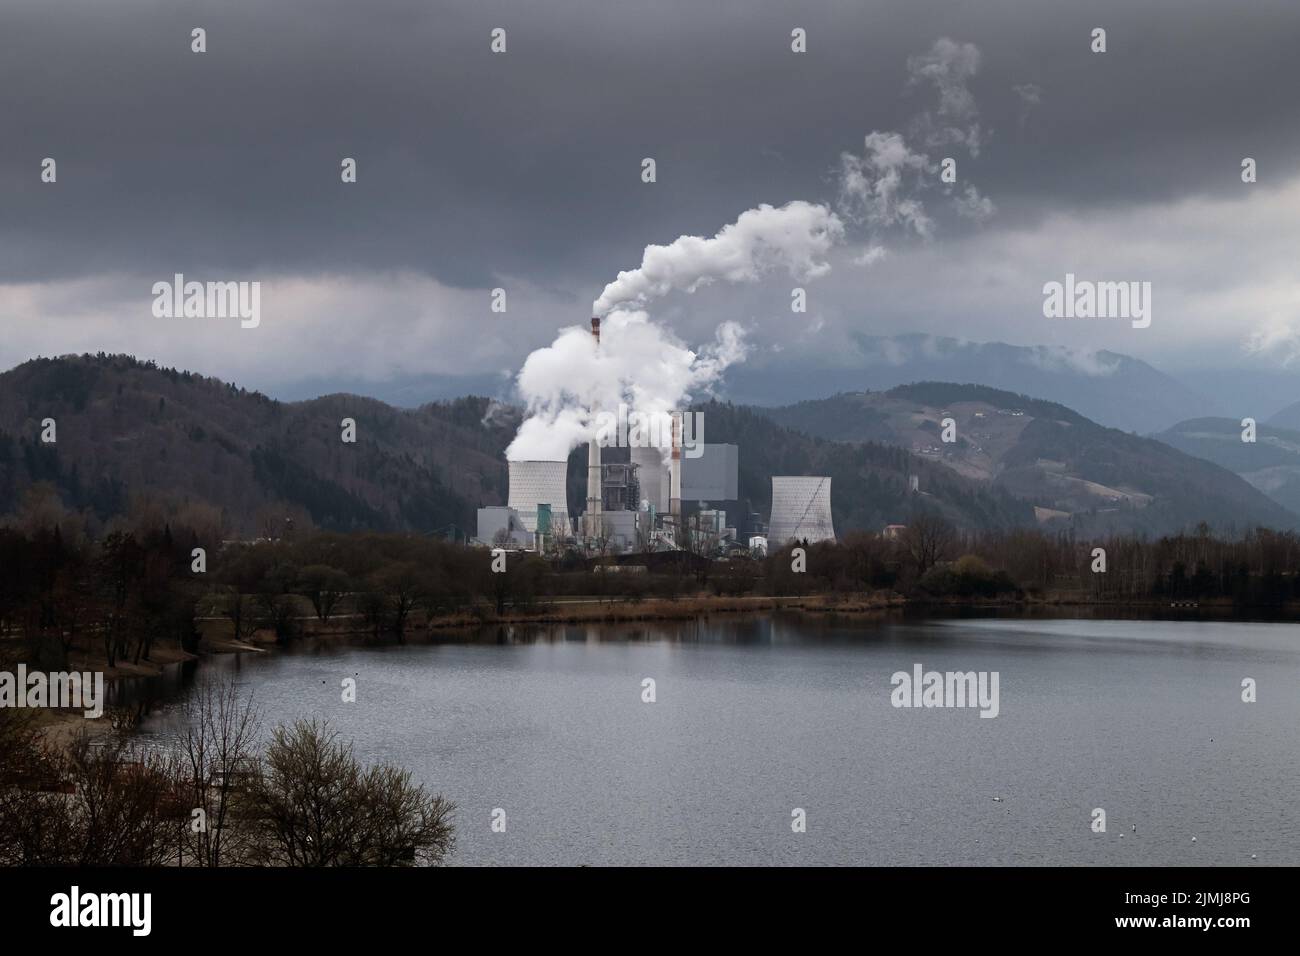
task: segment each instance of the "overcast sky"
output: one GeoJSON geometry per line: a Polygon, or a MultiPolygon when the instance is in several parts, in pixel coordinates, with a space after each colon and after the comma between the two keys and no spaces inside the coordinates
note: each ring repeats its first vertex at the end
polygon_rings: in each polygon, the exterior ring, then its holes
{"type": "Polygon", "coordinates": [[[39,354],[123,350],[285,395],[309,387],[441,375],[447,387],[502,381],[563,325],[585,321],[607,281],[639,265],[645,245],[714,234],[752,206],[800,201],[827,205],[846,218],[844,241],[829,254],[830,272],[807,282],[808,312],[791,313],[789,275],[668,295],[649,309],[688,344],[705,342],[724,319],[749,329],[750,364],[808,371],[855,364],[854,336],[922,332],[970,339],[1116,350],[1178,373],[1202,367],[1300,368],[1300,109],[1300,3],[1179,0],[910,0],[906,2],[623,0],[220,0],[4,0],[0,23],[0,369],[39,354]],[[856,220],[844,203],[844,153],[861,158],[870,133],[898,132],[916,156],[958,159],[955,189],[928,172],[903,183],[895,199],[921,203],[932,228],[856,220]],[[237,320],[154,318],[151,285],[180,272],[190,279],[263,283],[261,326],[242,330],[237,320]],[[1087,279],[1152,282],[1152,322],[1044,319],[1042,286],[1070,272],[1087,279]],[[358,183],[340,183],[341,158],[357,158],[358,183]],[[207,29],[207,53],[191,53],[191,28],[207,29]],[[1241,182],[1242,157],[1258,161],[1258,183],[1241,182]],[[57,159],[57,183],[40,182],[42,158],[57,159]],[[492,288],[507,290],[508,312],[490,312],[492,288]],[[642,158],[657,160],[657,183],[641,182],[642,158]],[[1090,51],[1092,28],[1106,28],[1107,52],[1090,51]],[[791,52],[793,28],[807,30],[807,53],[791,52]],[[506,29],[506,53],[489,50],[494,27],[506,29]]]}

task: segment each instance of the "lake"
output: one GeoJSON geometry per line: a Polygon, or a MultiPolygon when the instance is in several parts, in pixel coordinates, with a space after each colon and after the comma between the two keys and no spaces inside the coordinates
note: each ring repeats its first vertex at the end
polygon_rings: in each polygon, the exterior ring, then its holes
{"type": "MultiPolygon", "coordinates": [[[[1014,618],[834,619],[778,614],[656,624],[501,629],[461,640],[387,647],[313,646],[267,654],[217,655],[204,660],[197,679],[231,671],[253,693],[268,724],[312,716],[328,718],[364,759],[398,763],[458,805],[455,865],[580,865],[1296,865],[1300,862],[1300,629],[1295,624],[1014,618]],[[921,671],[997,673],[997,717],[981,717],[978,707],[894,707],[892,674],[921,671]],[[351,676],[357,681],[357,702],[343,703],[340,682],[351,676]],[[1091,831],[1094,808],[1105,809],[1106,833],[1091,831]],[[1257,702],[1242,702],[1242,681],[1256,681],[1257,702]],[[489,826],[496,807],[505,810],[505,833],[489,826]],[[806,815],[806,832],[792,832],[795,809],[806,815]],[[655,702],[643,702],[645,679],[654,680],[655,702]]],[[[164,705],[145,722],[143,733],[160,739],[175,729],[178,711],[164,705]]]]}

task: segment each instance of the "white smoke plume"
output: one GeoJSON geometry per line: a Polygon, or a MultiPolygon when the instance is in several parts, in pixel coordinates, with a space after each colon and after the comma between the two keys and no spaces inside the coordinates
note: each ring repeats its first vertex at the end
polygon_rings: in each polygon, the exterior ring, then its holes
{"type": "Polygon", "coordinates": [[[884,247],[877,245],[870,245],[852,260],[855,265],[865,267],[869,267],[882,260],[886,257],[887,251],[884,247]]]}
{"type": "Polygon", "coordinates": [[[1020,99],[1020,107],[1018,117],[1018,129],[1022,136],[1030,114],[1034,108],[1041,104],[1043,91],[1038,85],[1031,83],[1013,85],[1013,90],[1020,99]]]}
{"type": "Polygon", "coordinates": [[[909,149],[902,135],[894,132],[873,131],[865,136],[865,148],[862,156],[846,152],[842,154],[839,181],[839,205],[842,214],[851,221],[866,225],[874,234],[889,227],[901,226],[924,238],[932,236],[933,224],[915,193],[919,187],[915,180],[934,169],[927,157],[909,149]]]}
{"type": "Polygon", "coordinates": [[[506,453],[509,460],[564,460],[572,449],[595,435],[598,414],[614,412],[621,402],[642,415],[662,415],[687,406],[696,395],[709,393],[727,367],[744,359],[746,351],[743,329],[733,321],[718,327],[715,341],[697,352],[686,347],[668,330],[652,321],[644,311],[617,309],[602,322],[600,347],[596,346],[589,329],[578,325],[562,329],[552,345],[531,352],[517,378],[517,388],[525,403],[526,418],[506,453]]]}
{"type": "Polygon", "coordinates": [[[838,217],[825,206],[795,200],[779,208],[764,204],[740,214],[736,222],[723,227],[714,237],[682,236],[668,245],[647,245],[640,268],[620,272],[616,279],[607,285],[592,307],[597,316],[621,306],[644,307],[649,300],[674,291],[692,292],[718,279],[735,282],[754,281],[766,272],[783,268],[802,281],[828,273],[830,267],[823,257],[843,237],[844,227],[838,217]]]}
{"type": "MultiPolygon", "coordinates": [[[[864,155],[841,155],[838,214],[827,206],[796,200],[779,207],[763,204],[744,213],[712,237],[682,236],[667,245],[647,245],[639,268],[620,272],[593,303],[593,315],[605,317],[599,349],[585,326],[564,328],[552,344],[529,355],[515,382],[527,415],[506,455],[511,460],[564,460],[572,449],[595,436],[598,416],[615,410],[622,403],[642,414],[657,415],[681,409],[701,392],[708,393],[728,366],[745,358],[744,330],[730,321],[719,327],[716,342],[694,352],[643,311],[650,301],[673,292],[691,293],[714,281],[751,282],[772,271],[784,270],[801,282],[829,272],[828,253],[846,238],[845,221],[866,226],[872,236],[895,226],[929,239],[934,225],[918,195],[938,167],[925,152],[911,148],[900,133],[872,131],[864,139],[864,155]]],[[[908,59],[909,83],[930,83],[939,95],[936,109],[920,114],[910,127],[925,149],[956,143],[976,156],[983,138],[976,106],[967,84],[979,68],[980,54],[975,45],[942,38],[927,53],[908,59]]],[[[993,212],[992,204],[970,185],[954,198],[960,214],[980,220],[993,212]]],[[[887,255],[884,246],[874,241],[853,261],[866,267],[887,255]]]]}
{"type": "MultiPolygon", "coordinates": [[[[923,191],[933,184],[940,167],[927,151],[956,145],[965,149],[973,159],[987,137],[979,121],[979,110],[968,84],[980,69],[981,55],[975,44],[958,42],[945,37],[936,41],[928,52],[908,58],[908,86],[929,85],[937,95],[937,105],[916,115],[908,125],[908,134],[874,130],[865,136],[863,154],[841,153],[838,175],[839,192],[837,210],[849,222],[866,227],[874,247],[882,249],[880,235],[894,228],[927,240],[932,238],[936,225],[922,198],[923,191]]],[[[967,181],[964,188],[955,192],[950,185],[944,191],[958,217],[982,222],[995,212],[994,204],[967,181]]],[[[858,258],[859,264],[869,264],[874,258],[858,258]]]]}
{"type": "Polygon", "coordinates": [[[976,222],[983,222],[989,218],[995,213],[996,209],[991,199],[979,193],[978,189],[972,184],[968,184],[963,192],[953,199],[953,206],[959,216],[970,219],[976,222]]]}
{"type": "Polygon", "coordinates": [[[979,121],[979,113],[975,99],[967,84],[979,70],[981,58],[980,50],[973,43],[960,43],[945,37],[936,41],[927,53],[908,58],[909,85],[930,82],[938,93],[937,110],[923,112],[912,123],[914,136],[927,148],[941,148],[950,145],[964,146],[973,158],[978,156],[983,135],[979,121]]]}

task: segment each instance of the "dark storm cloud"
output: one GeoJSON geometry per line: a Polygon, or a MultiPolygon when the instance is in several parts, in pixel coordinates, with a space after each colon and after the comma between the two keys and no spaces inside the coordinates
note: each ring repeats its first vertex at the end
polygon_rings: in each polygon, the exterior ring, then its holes
{"type": "Polygon", "coordinates": [[[859,150],[868,130],[904,129],[926,91],[906,86],[907,60],[944,35],[979,46],[983,65],[971,84],[989,139],[963,166],[1011,225],[1065,210],[1239,190],[1238,163],[1247,154],[1259,160],[1262,180],[1293,174],[1300,152],[1296,99],[1300,3],[1157,2],[801,3],[575,0],[451,3],[422,0],[234,0],[218,3],[10,0],[0,12],[0,209],[0,281],[17,282],[116,272],[156,274],[265,270],[301,274],[413,269],[452,286],[483,287],[506,275],[589,300],[616,271],[638,263],[643,245],[690,232],[709,235],[756,203],[832,199],[832,170],[842,150],[859,150]],[[39,161],[47,155],[59,160],[58,187],[39,183],[39,161]],[[342,187],[338,163],[346,155],[359,161],[360,183],[342,187]],[[1089,53],[1088,32],[1097,25],[1108,29],[1109,53],[1089,53]],[[808,29],[808,54],[790,54],[789,35],[795,25],[808,29]],[[508,53],[495,57],[487,48],[494,26],[508,30],[508,53]],[[643,156],[657,158],[659,183],[638,181],[643,156]],[[190,53],[189,30],[207,28],[208,53],[190,53]],[[1029,115],[1017,86],[1042,91],[1029,115]]]}

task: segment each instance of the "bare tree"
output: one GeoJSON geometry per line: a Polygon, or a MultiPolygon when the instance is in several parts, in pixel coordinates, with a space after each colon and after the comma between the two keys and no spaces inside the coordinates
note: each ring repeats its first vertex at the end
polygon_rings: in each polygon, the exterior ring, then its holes
{"type": "Polygon", "coordinates": [[[59,786],[60,767],[39,744],[36,711],[0,708],[0,866],[72,864],[71,851],[75,837],[74,819],[67,799],[59,786]]]}
{"type": "Polygon", "coordinates": [[[252,794],[258,833],[259,862],[276,866],[331,866],[439,864],[452,847],[454,838],[450,819],[455,807],[440,796],[431,796],[420,786],[412,784],[407,772],[383,765],[363,771],[351,750],[328,725],[311,720],[276,729],[252,794]]]}
{"type": "Polygon", "coordinates": [[[385,596],[389,612],[388,621],[399,642],[404,641],[407,622],[417,605],[423,583],[420,567],[409,561],[384,568],[370,577],[374,589],[385,596]]]}
{"type": "Polygon", "coordinates": [[[250,638],[256,630],[257,622],[252,600],[246,595],[242,594],[237,588],[232,587],[227,590],[224,600],[223,611],[225,616],[231,620],[234,630],[233,636],[235,641],[240,642],[250,638]]]}
{"type": "Polygon", "coordinates": [[[323,623],[327,623],[341,599],[348,590],[349,580],[345,572],[329,566],[317,564],[304,567],[299,574],[296,590],[310,600],[317,617],[323,623]]]}
{"type": "Polygon", "coordinates": [[[259,625],[273,631],[278,644],[285,644],[297,637],[300,631],[297,603],[292,595],[284,594],[259,593],[255,603],[259,625]]]}
{"type": "Polygon", "coordinates": [[[454,809],[451,803],[440,796],[428,796],[422,787],[412,784],[410,771],[388,765],[378,765],[366,771],[360,779],[360,798],[366,810],[350,851],[352,865],[399,866],[416,864],[437,865],[454,846],[454,837],[450,819],[454,809]]]}
{"type": "Polygon", "coordinates": [[[144,752],[126,738],[112,736],[92,741],[84,731],[76,736],[63,761],[62,777],[72,791],[71,799],[63,803],[71,817],[67,829],[72,839],[61,861],[83,866],[105,865],[155,866],[174,861],[173,834],[184,811],[173,788],[174,772],[165,755],[144,752]]]}
{"type": "Polygon", "coordinates": [[[252,778],[260,720],[252,696],[242,698],[232,677],[202,683],[184,705],[186,728],[179,741],[178,786],[188,798],[190,819],[181,832],[181,850],[191,861],[201,866],[215,867],[231,862],[243,862],[247,849],[247,828],[229,827],[233,807],[245,784],[252,778]]]}
{"type": "Polygon", "coordinates": [[[952,525],[937,513],[922,511],[913,516],[901,537],[902,543],[916,564],[918,576],[923,574],[938,562],[946,559],[956,539],[956,532],[952,525]]]}

